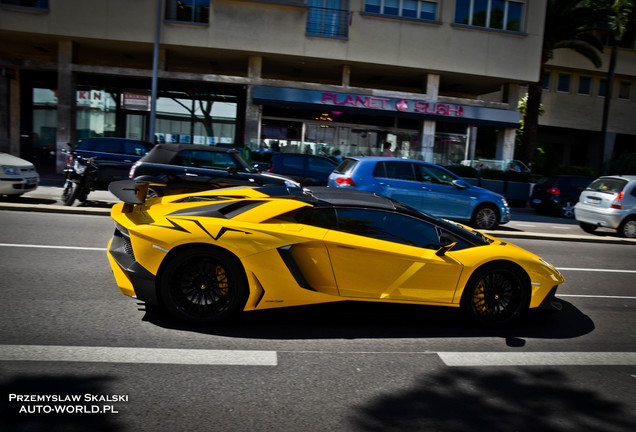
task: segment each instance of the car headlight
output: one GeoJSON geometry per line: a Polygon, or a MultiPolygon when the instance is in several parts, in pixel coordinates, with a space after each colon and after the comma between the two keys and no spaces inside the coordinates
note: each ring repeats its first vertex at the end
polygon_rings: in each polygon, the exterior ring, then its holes
{"type": "Polygon", "coordinates": [[[76,160],[74,164],[74,169],[79,175],[83,174],[86,169],[86,166],[79,163],[80,162],[76,160]]]}
{"type": "Polygon", "coordinates": [[[8,175],[17,175],[18,173],[18,171],[16,167],[14,166],[3,165],[2,168],[5,174],[8,175]]]}

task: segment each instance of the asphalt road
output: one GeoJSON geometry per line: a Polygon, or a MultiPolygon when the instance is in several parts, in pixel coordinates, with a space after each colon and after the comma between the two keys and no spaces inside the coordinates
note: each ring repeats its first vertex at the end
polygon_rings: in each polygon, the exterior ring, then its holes
{"type": "Polygon", "coordinates": [[[17,431],[502,431],[631,431],[636,429],[636,256],[633,244],[623,244],[519,238],[511,241],[542,256],[560,269],[567,279],[557,294],[565,307],[559,314],[529,314],[522,322],[503,330],[476,329],[454,310],[416,306],[344,303],[244,313],[235,321],[209,327],[185,326],[121,294],[115,285],[104,251],[114,227],[110,218],[102,216],[12,211],[0,211],[0,384],[2,401],[0,430],[17,431]],[[36,400],[50,397],[81,400],[36,400]],[[55,414],[49,410],[65,410],[66,414],[55,414]]]}

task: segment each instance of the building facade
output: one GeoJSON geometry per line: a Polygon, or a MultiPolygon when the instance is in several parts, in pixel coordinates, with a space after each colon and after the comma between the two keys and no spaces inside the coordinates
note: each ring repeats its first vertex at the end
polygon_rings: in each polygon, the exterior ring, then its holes
{"type": "Polygon", "coordinates": [[[456,163],[473,157],[480,128],[496,129],[496,159],[514,159],[515,133],[521,121],[517,106],[523,84],[538,81],[546,0],[107,0],[0,0],[0,149],[29,159],[55,159],[58,172],[64,165],[63,148],[86,137],[115,136],[161,141],[248,147],[253,151],[270,150],[319,154],[379,154],[389,145],[394,156],[417,158],[439,163],[456,163]],[[156,77],[156,98],[151,98],[156,77]]]}

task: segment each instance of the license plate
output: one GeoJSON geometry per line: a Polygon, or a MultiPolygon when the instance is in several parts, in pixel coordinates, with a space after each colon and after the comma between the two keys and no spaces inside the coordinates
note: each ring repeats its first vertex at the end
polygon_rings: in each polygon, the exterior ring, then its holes
{"type": "Polygon", "coordinates": [[[585,201],[585,202],[590,204],[594,204],[596,205],[601,203],[601,199],[596,197],[587,197],[585,201]]]}
{"type": "Polygon", "coordinates": [[[533,198],[532,203],[537,204],[541,204],[542,202],[542,200],[540,199],[534,199],[533,198]]]}

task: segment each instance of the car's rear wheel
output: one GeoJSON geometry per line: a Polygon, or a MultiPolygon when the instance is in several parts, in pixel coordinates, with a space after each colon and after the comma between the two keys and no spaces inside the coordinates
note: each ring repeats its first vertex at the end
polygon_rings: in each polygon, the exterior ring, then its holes
{"type": "Polygon", "coordinates": [[[579,222],[579,225],[582,230],[587,233],[592,233],[596,230],[597,226],[595,225],[582,222],[579,222]]]}
{"type": "Polygon", "coordinates": [[[562,217],[569,218],[573,218],[574,216],[574,208],[576,204],[576,202],[570,200],[566,200],[561,204],[560,213],[562,217]]]}
{"type": "Polygon", "coordinates": [[[618,234],[623,237],[630,238],[636,238],[636,218],[628,218],[623,221],[619,227],[618,234]]]}
{"type": "Polygon", "coordinates": [[[498,224],[498,219],[499,215],[497,209],[493,206],[488,204],[484,204],[477,207],[473,214],[471,221],[471,225],[475,228],[479,229],[488,230],[495,229],[498,224]]]}
{"type": "Polygon", "coordinates": [[[461,302],[461,307],[480,324],[493,327],[498,327],[506,325],[516,320],[528,309],[530,298],[529,285],[521,270],[509,264],[502,263],[489,265],[477,270],[470,279],[464,291],[461,302]]]}
{"type": "Polygon", "coordinates": [[[163,306],[174,316],[184,321],[199,324],[215,322],[225,319],[239,312],[244,308],[249,292],[244,272],[237,260],[225,252],[206,247],[199,247],[183,251],[171,259],[162,273],[159,288],[159,293],[163,306]]]}

